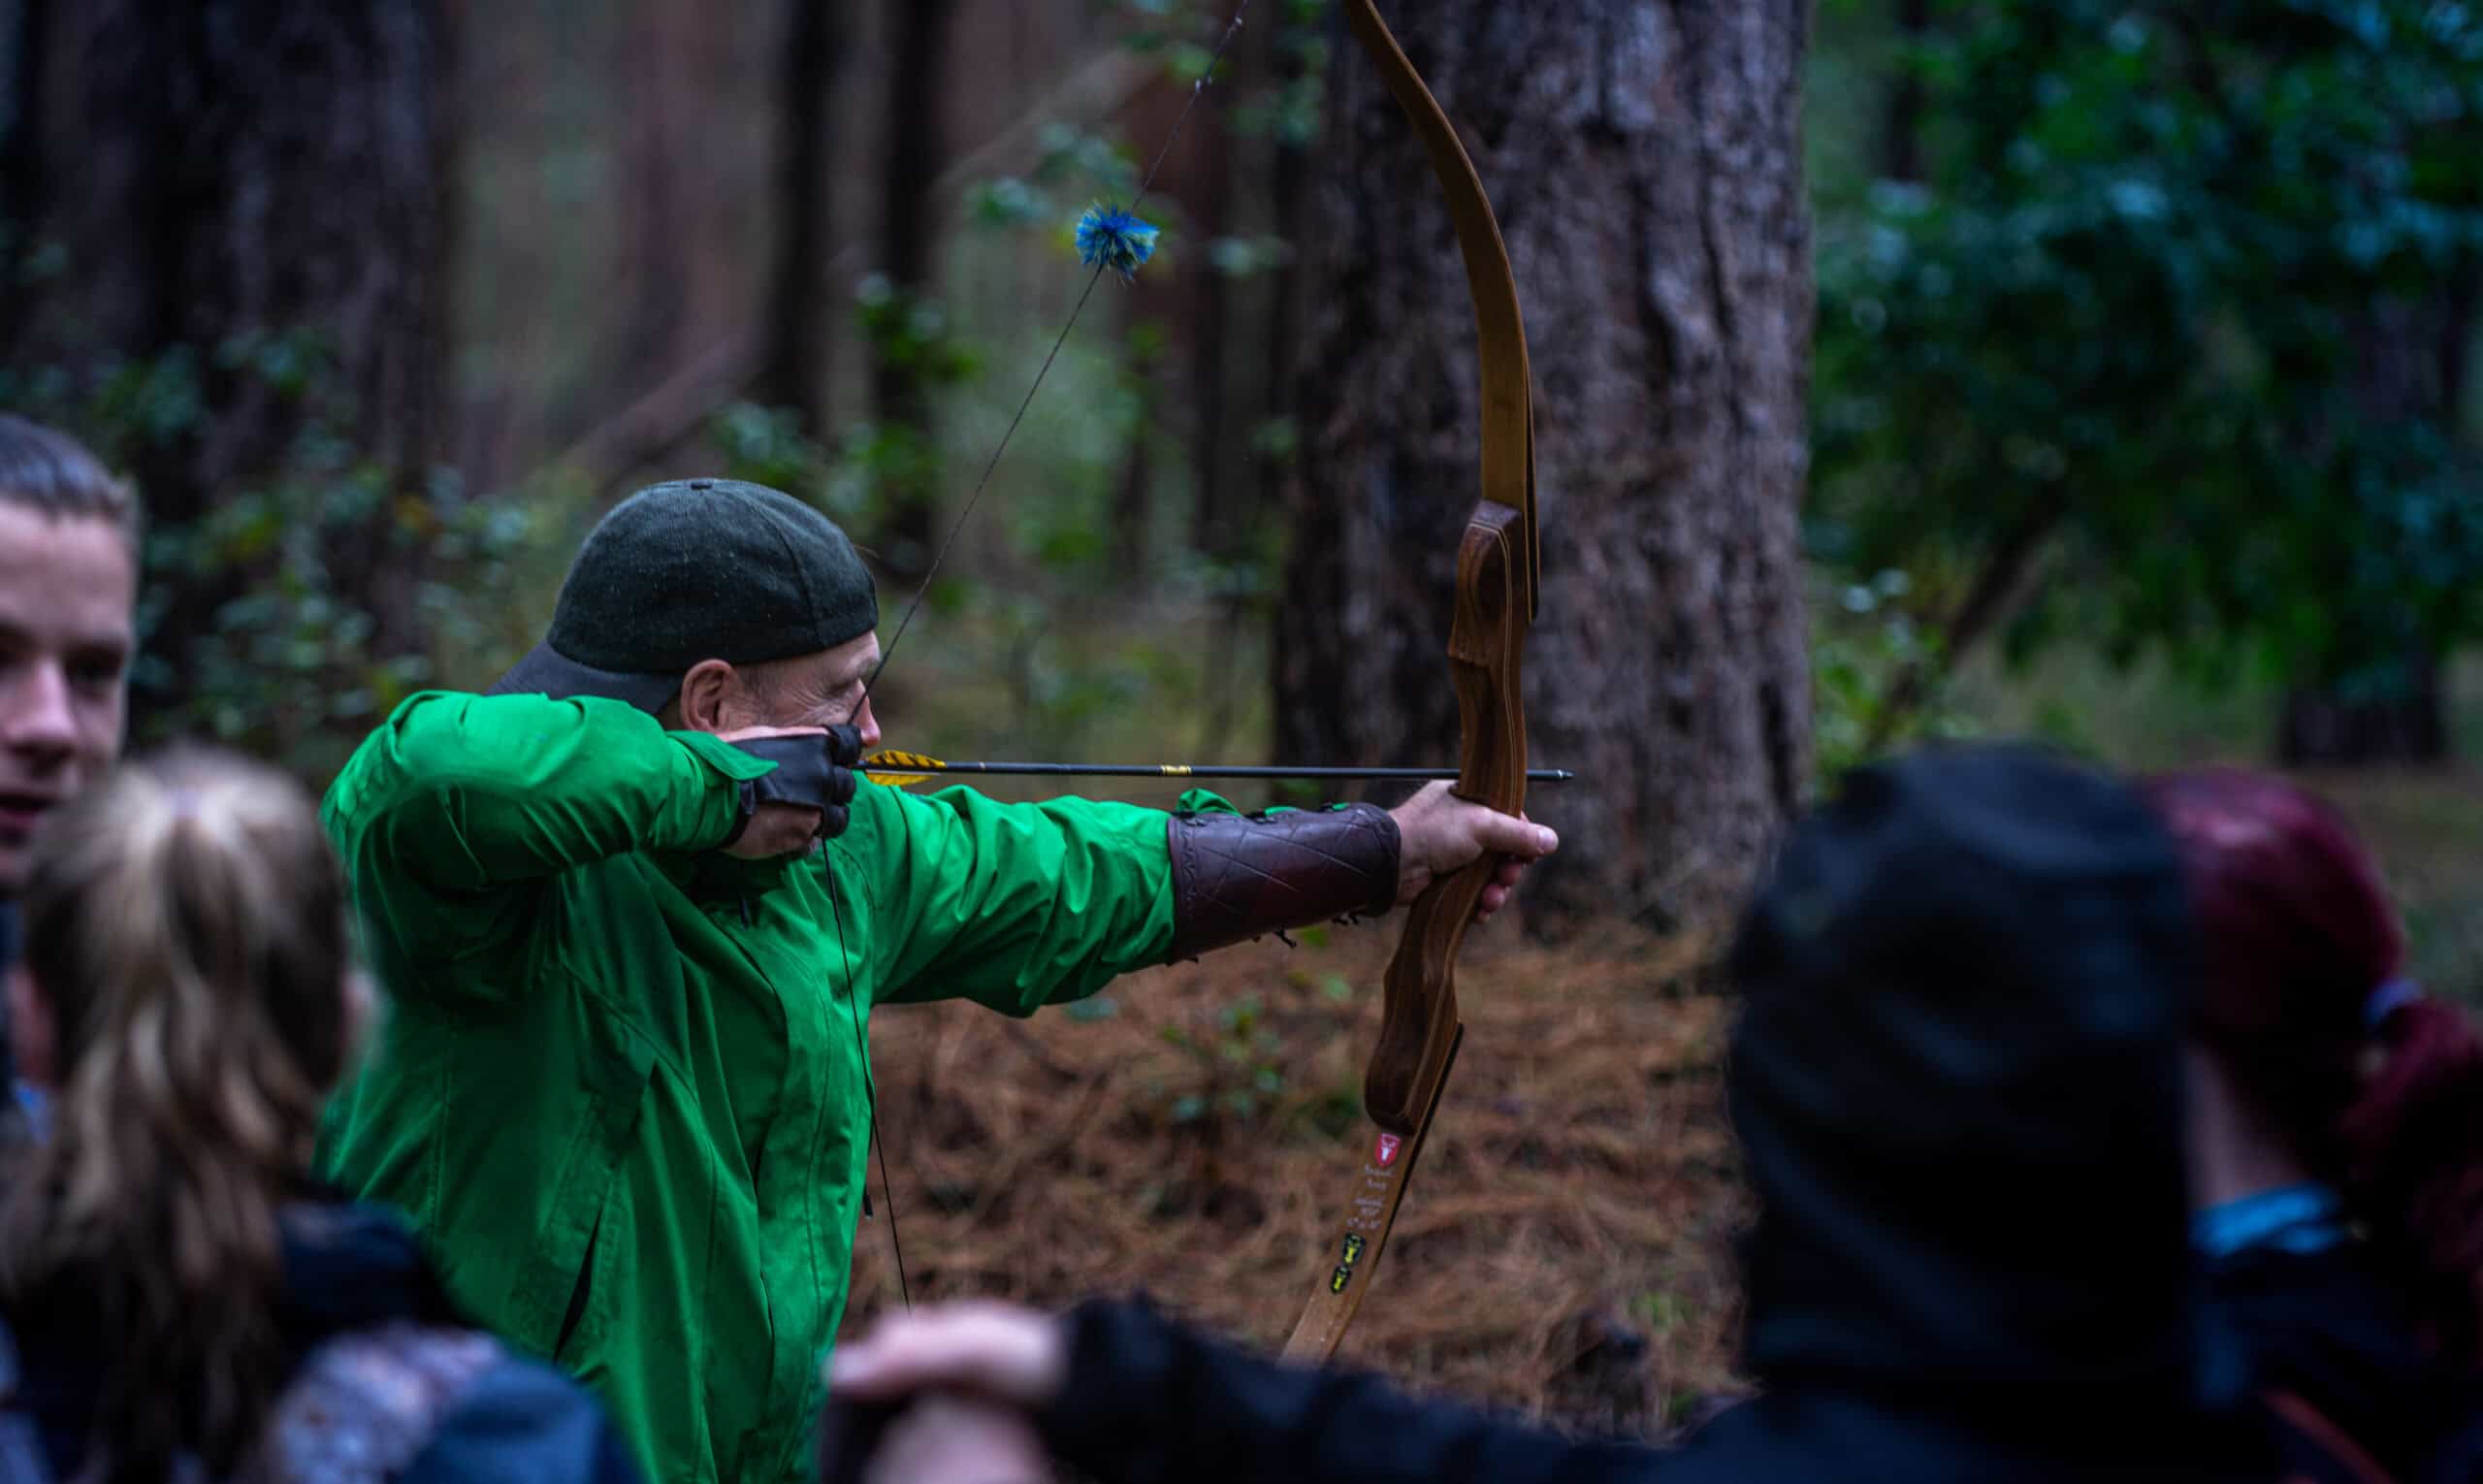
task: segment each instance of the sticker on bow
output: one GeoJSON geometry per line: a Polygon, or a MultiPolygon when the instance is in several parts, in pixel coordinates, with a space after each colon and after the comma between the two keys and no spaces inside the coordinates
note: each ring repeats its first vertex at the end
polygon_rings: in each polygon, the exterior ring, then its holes
{"type": "Polygon", "coordinates": [[[1382,1133],[1377,1136],[1373,1151],[1373,1157],[1376,1163],[1383,1168],[1391,1166],[1401,1150],[1403,1143],[1401,1137],[1390,1133],[1382,1133]]]}
{"type": "Polygon", "coordinates": [[[1354,1269],[1366,1247],[1366,1240],[1358,1234],[1346,1234],[1342,1240],[1341,1260],[1332,1273],[1330,1286],[1332,1293],[1342,1293],[1349,1282],[1354,1269]]]}

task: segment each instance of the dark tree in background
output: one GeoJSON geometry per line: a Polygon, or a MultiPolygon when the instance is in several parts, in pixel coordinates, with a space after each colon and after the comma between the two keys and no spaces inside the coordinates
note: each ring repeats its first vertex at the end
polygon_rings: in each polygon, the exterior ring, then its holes
{"type": "Polygon", "coordinates": [[[34,286],[29,269],[44,210],[48,171],[43,143],[57,8],[54,0],[19,0],[1,13],[0,60],[6,60],[0,82],[7,87],[4,109],[0,109],[0,352],[15,352],[24,344],[34,286]]]}
{"type": "MultiPolygon", "coordinates": [[[[84,32],[67,41],[77,71],[66,91],[85,101],[86,165],[74,194],[56,186],[54,210],[79,270],[71,314],[89,357],[144,370],[169,404],[126,452],[155,524],[177,531],[294,468],[356,467],[320,510],[324,565],[336,591],[355,595],[371,616],[380,651],[415,648],[414,574],[396,556],[400,494],[420,490],[441,432],[448,157],[445,24],[438,0],[99,0],[76,11],[84,32]]],[[[195,649],[216,625],[219,608],[265,569],[234,564],[177,563],[151,577],[162,609],[149,643],[158,680],[141,698],[158,709],[179,705],[193,692],[195,649]]]]}
{"type": "MultiPolygon", "coordinates": [[[[1297,251],[1311,171],[1307,158],[1322,120],[1320,100],[1330,57],[1322,6],[1281,6],[1237,45],[1225,107],[1199,121],[1215,144],[1212,185],[1192,210],[1211,220],[1224,240],[1192,269],[1201,283],[1199,307],[1191,334],[1191,541],[1217,606],[1211,653],[1234,654],[1268,629],[1281,540],[1286,485],[1293,478],[1295,424],[1292,416],[1303,280],[1297,251]]],[[[1215,684],[1206,736],[1228,736],[1242,681],[1239,665],[1224,667],[1215,684]]]]}
{"type": "MultiPolygon", "coordinates": [[[[2306,459],[2332,458],[2334,442],[2358,437],[2372,445],[2367,456],[2388,472],[2380,488],[2425,500],[2424,442],[2457,424],[2466,399],[2468,352],[2477,332],[2476,295],[2483,282],[2483,254],[2469,253],[2438,280],[2379,295],[2345,316],[2344,399],[2353,412],[2299,431],[2306,459]]],[[[2276,754],[2288,765],[2446,761],[2451,752],[2435,635],[2424,633],[2411,607],[2379,603],[2345,621],[2365,630],[2357,649],[2365,662],[2344,677],[2327,676],[2290,690],[2280,709],[2276,754]]],[[[2468,177],[2467,207],[2482,206],[2468,177]]]]}
{"type": "Polygon", "coordinates": [[[911,577],[926,569],[934,540],[938,464],[934,451],[931,368],[914,351],[921,339],[910,318],[936,288],[940,199],[935,182],[946,153],[940,123],[953,0],[909,0],[893,8],[892,59],[886,97],[879,269],[890,294],[874,313],[872,379],[874,409],[884,436],[896,436],[914,450],[891,470],[887,523],[878,534],[882,559],[894,572],[911,577]]]}
{"type": "Polygon", "coordinates": [[[779,64],[775,250],[770,272],[762,359],[751,394],[759,403],[792,409],[803,431],[816,430],[824,414],[830,337],[829,306],[823,266],[829,212],[828,188],[829,131],[840,39],[851,23],[843,0],[785,0],[785,45],[779,64]]]}
{"type": "MultiPolygon", "coordinates": [[[[1798,122],[1808,7],[1800,0],[1647,6],[1604,0],[1499,0],[1396,10],[1391,23],[1460,128],[1493,197],[1518,272],[1537,386],[1539,481],[1546,534],[1540,613],[1525,661],[1533,758],[1579,770],[1582,781],[1531,806],[1564,837],[1532,900],[1552,913],[1620,913],[1666,929],[1717,925],[1757,870],[1808,776],[1809,708],[1797,517],[1804,477],[1811,284],[1798,122]]],[[[1347,762],[1453,758],[1459,724],[1444,657],[1456,539],[1475,492],[1475,328],[1454,241],[1418,143],[1352,43],[1338,51],[1328,171],[1315,203],[1301,404],[1308,424],[1278,636],[1277,754],[1347,762]]]]}

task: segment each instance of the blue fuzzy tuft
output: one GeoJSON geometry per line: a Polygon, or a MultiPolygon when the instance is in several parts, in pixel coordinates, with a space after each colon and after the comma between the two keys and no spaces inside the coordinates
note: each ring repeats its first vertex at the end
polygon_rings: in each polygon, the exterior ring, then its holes
{"type": "Polygon", "coordinates": [[[1082,262],[1107,268],[1130,282],[1137,269],[1150,259],[1160,230],[1117,207],[1089,207],[1077,225],[1076,243],[1082,262]]]}

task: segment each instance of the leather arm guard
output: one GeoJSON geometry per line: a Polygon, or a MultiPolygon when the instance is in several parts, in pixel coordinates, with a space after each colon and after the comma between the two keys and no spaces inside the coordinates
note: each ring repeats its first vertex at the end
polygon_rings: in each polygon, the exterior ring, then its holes
{"type": "Polygon", "coordinates": [[[1175,813],[1167,825],[1177,918],[1169,959],[1180,960],[1274,931],[1388,911],[1395,905],[1400,882],[1401,843],[1396,823],[1386,810],[1359,802],[1341,809],[1247,816],[1220,813],[1175,813]]]}

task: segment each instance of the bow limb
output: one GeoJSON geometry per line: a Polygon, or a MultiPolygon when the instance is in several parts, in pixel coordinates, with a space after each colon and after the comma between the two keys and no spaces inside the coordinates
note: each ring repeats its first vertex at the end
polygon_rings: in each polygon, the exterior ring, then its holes
{"type": "MultiPolygon", "coordinates": [[[[1510,815],[1524,810],[1527,756],[1519,659],[1537,602],[1540,564],[1535,509],[1530,371],[1513,272],[1487,194],[1452,125],[1370,0],[1344,0],[1345,16],[1430,154],[1459,243],[1476,317],[1480,372],[1481,491],[1460,544],[1449,658],[1463,726],[1458,795],[1510,815]]],[[[1366,1079],[1365,1106],[1380,1132],[1357,1173],[1327,1271],[1284,1349],[1287,1359],[1317,1361],[1332,1355],[1360,1306],[1424,1141],[1463,1034],[1457,1008],[1453,967],[1473,914],[1502,858],[1489,855],[1431,885],[1412,904],[1385,978],[1385,1019],[1366,1079]]]]}

